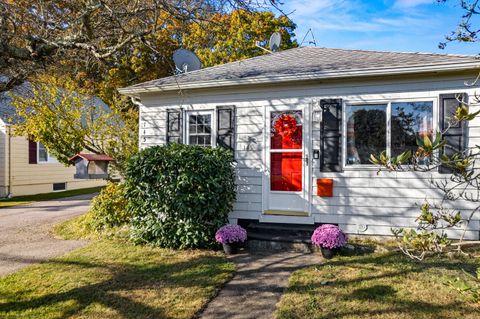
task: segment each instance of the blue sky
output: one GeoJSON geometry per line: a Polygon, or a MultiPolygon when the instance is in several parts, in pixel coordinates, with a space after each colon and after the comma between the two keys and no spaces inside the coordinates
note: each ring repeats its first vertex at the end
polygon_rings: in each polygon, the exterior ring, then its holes
{"type": "MultiPolygon", "coordinates": [[[[289,15],[297,25],[296,36],[300,42],[309,29],[312,28],[318,46],[326,47],[396,51],[474,54],[480,53],[480,44],[474,43],[448,43],[446,50],[438,49],[438,43],[457,26],[463,12],[458,4],[459,0],[450,0],[443,4],[439,4],[434,0],[373,0],[369,1],[349,0],[284,0],[282,7],[286,13],[295,11],[289,15]]],[[[313,38],[308,36],[305,45],[313,38]]]]}

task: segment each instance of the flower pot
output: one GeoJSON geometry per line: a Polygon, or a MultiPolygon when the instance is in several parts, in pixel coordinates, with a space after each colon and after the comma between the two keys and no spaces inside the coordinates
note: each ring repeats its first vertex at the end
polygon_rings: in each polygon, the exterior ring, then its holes
{"type": "Polygon", "coordinates": [[[236,243],[224,243],[222,244],[225,254],[228,255],[232,255],[237,253],[238,249],[238,244],[236,243]]]}
{"type": "Polygon", "coordinates": [[[321,247],[321,251],[322,255],[325,259],[332,259],[335,255],[337,253],[338,249],[332,249],[321,247]]]}

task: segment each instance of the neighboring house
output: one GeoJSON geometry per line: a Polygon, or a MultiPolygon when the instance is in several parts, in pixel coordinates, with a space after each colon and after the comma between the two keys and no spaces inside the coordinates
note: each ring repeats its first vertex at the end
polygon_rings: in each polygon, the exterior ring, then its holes
{"type": "Polygon", "coordinates": [[[105,184],[105,180],[78,180],[73,178],[76,171],[75,166],[66,167],[62,164],[57,162],[54,156],[48,153],[42,144],[17,136],[12,136],[11,120],[15,121],[15,109],[10,103],[10,98],[7,93],[0,95],[0,197],[30,195],[35,194],[100,186],[105,184]]]}
{"type": "MultiPolygon", "coordinates": [[[[136,99],[140,106],[140,144],[141,148],[173,142],[213,146],[226,146],[234,149],[237,166],[238,197],[230,216],[231,222],[256,221],[262,223],[304,224],[334,223],[350,234],[391,235],[391,227],[414,226],[420,205],[427,197],[433,204],[444,194],[431,185],[431,179],[441,180],[449,176],[445,170],[430,172],[381,172],[369,162],[369,155],[386,149],[389,154],[397,154],[403,150],[415,147],[415,138],[445,127],[448,118],[458,104],[456,94],[470,100],[473,112],[478,109],[474,96],[475,88],[464,83],[474,81],[480,70],[480,60],[472,56],[366,51],[303,47],[164,78],[124,88],[119,91],[136,99]]],[[[480,143],[480,118],[464,125],[452,128],[446,138],[459,148],[480,143]]],[[[466,233],[467,238],[478,240],[480,229],[477,215],[466,233]]],[[[466,212],[475,205],[467,202],[457,201],[446,204],[466,212]]],[[[461,234],[458,230],[450,232],[451,237],[461,234]]]]}

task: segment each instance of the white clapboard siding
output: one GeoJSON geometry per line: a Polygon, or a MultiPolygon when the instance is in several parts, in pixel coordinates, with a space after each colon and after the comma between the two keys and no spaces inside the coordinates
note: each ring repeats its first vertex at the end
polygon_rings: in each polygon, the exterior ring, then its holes
{"type": "MultiPolygon", "coordinates": [[[[315,221],[319,223],[349,224],[370,225],[385,226],[392,227],[392,223],[396,227],[415,227],[415,220],[408,216],[365,216],[333,214],[324,214],[320,216],[315,215],[315,221]],[[355,221],[352,223],[351,221],[355,221]]],[[[474,220],[469,224],[467,229],[478,229],[479,225],[479,220],[474,220]]],[[[463,229],[461,226],[453,228],[456,229],[463,229]]]]}
{"type": "MultiPolygon", "coordinates": [[[[467,92],[472,102],[475,89],[465,86],[465,81],[475,79],[476,73],[459,75],[411,76],[357,80],[328,81],[323,83],[277,84],[273,86],[248,86],[216,89],[186,90],[179,96],[178,92],[150,93],[141,96],[139,137],[142,148],[166,143],[166,110],[170,108],[181,108],[185,110],[212,110],[221,105],[236,105],[236,178],[238,197],[229,218],[233,221],[240,219],[252,219],[274,222],[309,223],[336,223],[349,233],[360,233],[374,235],[391,235],[391,227],[414,227],[420,205],[426,200],[433,204],[440,204],[443,193],[434,186],[431,181],[440,182],[449,176],[431,172],[382,172],[366,167],[347,167],[344,172],[336,173],[319,172],[319,160],[312,160],[310,196],[311,217],[266,216],[262,214],[264,208],[263,185],[268,178],[265,161],[265,134],[269,129],[264,122],[267,107],[277,109],[299,105],[307,106],[313,99],[328,98],[340,98],[348,102],[383,102],[394,100],[432,99],[436,106],[440,94],[467,92]],[[330,198],[316,196],[316,178],[332,178],[334,182],[334,196],[330,198]],[[363,226],[368,227],[361,233],[363,226]]],[[[469,122],[469,146],[480,144],[480,119],[469,122]]],[[[466,201],[444,202],[446,207],[460,210],[465,217],[475,205],[466,201]]],[[[320,124],[314,123],[311,128],[311,142],[308,146],[318,150],[320,146],[320,124]]],[[[480,230],[479,216],[475,216],[466,234],[467,238],[478,239],[480,230]]],[[[449,233],[457,237],[461,235],[460,229],[449,233]]],[[[471,111],[480,109],[480,105],[472,104],[471,111]]]]}
{"type": "MultiPolygon", "coordinates": [[[[339,224],[339,227],[343,229],[346,232],[350,234],[373,235],[383,235],[392,236],[392,226],[383,226],[374,224],[370,225],[367,225],[368,227],[366,231],[360,232],[356,223],[350,224],[339,224]]],[[[467,230],[466,234],[465,234],[464,238],[468,240],[478,240],[478,228],[475,229],[467,230]]],[[[447,235],[452,238],[459,238],[463,234],[463,230],[459,229],[455,230],[450,230],[446,231],[447,235]]]]}

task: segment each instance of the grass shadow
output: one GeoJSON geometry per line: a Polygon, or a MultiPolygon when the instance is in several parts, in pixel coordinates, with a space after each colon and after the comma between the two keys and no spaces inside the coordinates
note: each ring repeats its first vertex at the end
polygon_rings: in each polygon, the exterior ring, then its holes
{"type": "Polygon", "coordinates": [[[454,259],[434,257],[422,262],[416,262],[395,251],[348,257],[337,257],[323,264],[300,270],[293,275],[287,292],[283,297],[277,309],[277,318],[346,318],[354,319],[375,317],[392,319],[401,318],[480,318],[480,304],[475,304],[445,285],[444,277],[461,274],[462,270],[473,271],[480,266],[477,260],[464,258],[454,259]]]}
{"type": "Polygon", "coordinates": [[[5,283],[0,285],[0,298],[5,301],[0,303],[0,318],[11,316],[38,318],[49,318],[53,312],[61,312],[60,318],[83,315],[94,310],[100,311],[92,317],[109,317],[108,313],[115,313],[114,317],[133,319],[150,318],[166,318],[171,317],[169,305],[177,301],[168,299],[188,298],[195,299],[191,292],[202,292],[201,300],[207,299],[217,286],[230,276],[231,272],[222,256],[197,256],[180,261],[171,261],[165,258],[163,263],[158,263],[147,254],[144,258],[149,262],[137,262],[132,255],[126,263],[113,263],[92,260],[88,261],[83,258],[59,258],[31,268],[26,268],[23,272],[33,271],[37,277],[52,270],[58,272],[57,281],[50,284],[59,288],[50,289],[48,282],[41,282],[41,278],[28,277],[33,283],[36,279],[36,287],[16,286],[22,273],[1,279],[5,283]],[[41,293],[45,290],[50,290],[46,293],[41,293]],[[182,292],[188,295],[183,297],[182,292]]]}

